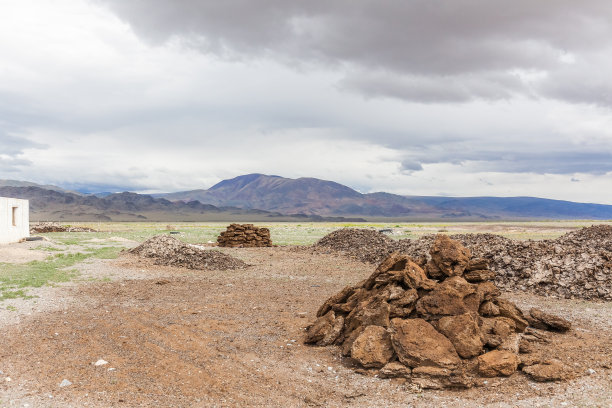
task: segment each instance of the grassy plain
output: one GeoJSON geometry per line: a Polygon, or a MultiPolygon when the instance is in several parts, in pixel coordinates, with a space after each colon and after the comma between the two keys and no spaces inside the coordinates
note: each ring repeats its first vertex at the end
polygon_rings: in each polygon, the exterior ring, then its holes
{"type": "MultiPolygon", "coordinates": [[[[309,245],[335,230],[347,227],[357,228],[392,229],[390,237],[395,239],[416,238],[427,234],[438,233],[460,234],[467,233],[494,233],[513,239],[553,239],[569,231],[595,224],[605,224],[612,225],[612,221],[602,221],[579,220],[573,221],[496,222],[475,222],[445,223],[435,222],[413,223],[325,223],[254,223],[258,226],[269,228],[274,243],[280,245],[309,245]]],[[[140,222],[83,222],[81,223],[66,223],[65,225],[88,227],[98,230],[98,233],[56,233],[44,234],[51,239],[66,243],[75,243],[85,239],[97,238],[102,239],[112,236],[138,241],[142,241],[154,235],[171,231],[178,231],[180,240],[192,243],[214,242],[221,231],[227,227],[228,222],[188,222],[180,223],[140,222]]]]}
{"type": "MultiPolygon", "coordinates": [[[[171,231],[179,232],[174,236],[188,243],[206,243],[215,242],[217,237],[229,224],[222,222],[187,222],[170,224],[157,222],[76,222],[62,224],[67,225],[93,228],[99,232],[67,232],[42,234],[49,240],[42,245],[32,247],[33,250],[45,252],[47,259],[23,264],[0,263],[0,301],[12,298],[28,298],[28,288],[34,288],[78,279],[79,273],[75,265],[91,258],[115,258],[129,241],[141,242],[157,234],[167,234],[171,231]]],[[[311,245],[324,236],[335,230],[348,227],[357,228],[369,228],[379,230],[390,230],[389,236],[394,239],[414,239],[427,234],[440,233],[456,234],[471,233],[493,233],[514,239],[553,239],[571,230],[601,222],[587,221],[540,221],[536,222],[507,222],[503,223],[483,222],[448,223],[296,223],[256,223],[257,226],[270,228],[273,242],[278,245],[311,245]]]]}

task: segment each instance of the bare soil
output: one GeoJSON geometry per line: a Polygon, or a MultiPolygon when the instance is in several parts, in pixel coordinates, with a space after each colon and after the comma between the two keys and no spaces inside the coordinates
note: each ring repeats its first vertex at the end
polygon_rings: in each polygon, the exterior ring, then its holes
{"type": "Polygon", "coordinates": [[[348,284],[354,284],[372,274],[373,266],[333,254],[319,254],[300,248],[276,247],[266,248],[222,249],[226,253],[253,265],[245,269],[225,271],[202,271],[154,265],[128,254],[114,261],[97,260],[79,266],[85,276],[112,280],[74,283],[40,292],[40,303],[54,304],[52,298],[61,299],[57,307],[31,309],[26,313],[0,310],[2,337],[0,344],[0,406],[49,406],[54,407],[111,406],[182,407],[205,406],[376,406],[455,407],[488,406],[498,407],[567,406],[608,407],[612,405],[612,329],[610,321],[611,302],[551,299],[529,294],[507,292],[505,296],[525,308],[534,306],[570,319],[574,325],[571,332],[554,336],[555,357],[572,366],[579,375],[575,380],[562,383],[534,383],[520,373],[501,379],[493,379],[484,386],[464,391],[421,391],[401,381],[379,379],[368,373],[358,374],[341,358],[339,349],[303,346],[304,328],[314,319],[316,311],[322,302],[348,284]],[[19,314],[19,321],[3,318],[10,313],[19,314]],[[65,379],[73,383],[65,388],[58,385],[65,379]],[[98,367],[94,363],[101,359],[109,363],[98,367]]]}
{"type": "Polygon", "coordinates": [[[43,251],[37,250],[33,248],[44,246],[50,246],[49,242],[41,241],[29,241],[31,242],[4,244],[0,245],[0,263],[27,263],[27,262],[44,260],[48,255],[43,251]]]}

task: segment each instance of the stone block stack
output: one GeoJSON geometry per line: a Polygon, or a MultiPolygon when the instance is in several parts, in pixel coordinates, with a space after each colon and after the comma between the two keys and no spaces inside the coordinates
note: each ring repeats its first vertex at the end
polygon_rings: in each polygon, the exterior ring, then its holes
{"type": "Polygon", "coordinates": [[[218,236],[217,240],[219,247],[268,247],[272,246],[272,243],[269,229],[256,227],[252,224],[232,224],[227,227],[227,229],[218,236]]]}
{"type": "Polygon", "coordinates": [[[518,353],[528,353],[534,349],[533,343],[549,341],[549,335],[529,326],[531,321],[536,328],[562,331],[569,330],[569,322],[536,310],[528,318],[512,303],[499,297],[501,291],[493,284],[494,274],[488,268],[485,260],[472,257],[468,248],[444,235],[438,235],[430,250],[431,260],[422,258],[416,262],[408,256],[395,252],[383,261],[371,276],[357,285],[346,288],[326,301],[317,312],[317,319],[307,330],[305,342],[322,346],[339,345],[343,355],[350,358],[360,370],[371,370],[381,377],[402,377],[423,388],[466,388],[477,384],[480,377],[510,376],[520,367],[527,367],[547,363],[534,357],[524,364],[518,353]]]}

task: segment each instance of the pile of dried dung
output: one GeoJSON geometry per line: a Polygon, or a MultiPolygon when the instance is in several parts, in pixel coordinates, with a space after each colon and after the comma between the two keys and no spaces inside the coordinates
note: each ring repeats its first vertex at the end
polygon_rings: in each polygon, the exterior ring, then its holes
{"type": "Polygon", "coordinates": [[[369,278],[355,286],[346,288],[326,301],[317,312],[318,319],[307,329],[305,342],[322,346],[335,345],[360,368],[370,369],[381,377],[402,377],[424,388],[466,388],[483,382],[482,377],[509,376],[519,369],[537,381],[561,380],[572,376],[570,370],[559,362],[543,358],[534,352],[547,348],[551,335],[538,329],[564,331],[571,329],[569,322],[535,309],[527,317],[511,302],[499,298],[500,292],[491,281],[495,274],[487,268],[486,260],[472,257],[469,249],[443,235],[438,235],[431,247],[429,262],[419,265],[406,255],[394,253],[382,262],[369,278]]]}
{"type": "Polygon", "coordinates": [[[61,232],[97,232],[96,230],[89,228],[80,227],[64,226],[54,222],[41,222],[30,227],[30,233],[38,233],[61,232]]]}
{"type": "MultiPolygon", "coordinates": [[[[484,258],[488,261],[490,269],[496,273],[495,282],[499,288],[507,290],[518,290],[554,297],[612,300],[612,227],[605,225],[597,225],[568,233],[554,240],[512,240],[495,234],[462,234],[450,236],[471,250],[474,256],[484,258]]],[[[317,245],[325,244],[327,248],[335,250],[365,262],[378,263],[395,250],[416,260],[429,258],[429,251],[434,240],[435,235],[428,235],[416,240],[407,239],[395,241],[375,231],[369,230],[340,230],[323,238],[317,245]],[[367,236],[364,240],[354,239],[362,235],[367,236]],[[343,231],[347,231],[342,234],[333,235],[343,231]]]]}
{"type": "Polygon", "coordinates": [[[256,227],[252,224],[231,224],[217,238],[218,245],[222,247],[268,247],[272,246],[269,228],[264,228],[256,227]]]}
{"type": "Polygon", "coordinates": [[[390,238],[374,229],[366,229],[344,228],[333,232],[327,235],[314,244],[315,250],[328,250],[337,251],[363,262],[377,263],[388,256],[393,250],[394,241],[390,238]]]}
{"type": "Polygon", "coordinates": [[[223,270],[244,268],[248,265],[242,261],[219,251],[205,249],[195,245],[187,244],[177,239],[167,235],[157,235],[147,240],[140,245],[128,251],[136,255],[147,258],[151,258],[155,264],[182,267],[190,269],[205,270],[223,270]]]}

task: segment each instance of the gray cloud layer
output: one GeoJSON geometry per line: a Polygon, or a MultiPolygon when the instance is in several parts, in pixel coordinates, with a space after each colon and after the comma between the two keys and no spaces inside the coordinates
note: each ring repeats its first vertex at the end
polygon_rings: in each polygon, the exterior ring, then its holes
{"type": "Polygon", "coordinates": [[[107,3],[147,39],[159,42],[178,37],[203,50],[228,57],[242,58],[246,55],[279,58],[296,65],[321,64],[349,68],[342,85],[370,96],[387,96],[425,103],[466,101],[474,99],[506,99],[516,94],[556,98],[576,102],[612,106],[607,91],[612,85],[601,73],[612,66],[611,48],[608,40],[612,35],[612,3],[605,0],[484,1],[464,0],[431,1],[427,0],[382,2],[370,0],[309,1],[281,0],[252,1],[248,0],[212,1],[190,0],[100,0],[107,3]],[[585,87],[576,86],[585,75],[590,78],[585,87]]]}
{"type": "Polygon", "coordinates": [[[612,203],[609,186],[612,175],[612,76],[612,3],[605,1],[420,1],[172,0],[24,0],[3,3],[0,18],[0,176],[75,187],[94,186],[98,189],[179,190],[208,187],[221,179],[252,172],[272,173],[290,177],[310,176],[335,180],[365,191],[384,190],[407,194],[502,195],[535,195],[612,203]]]}

